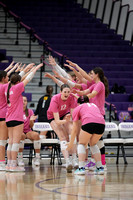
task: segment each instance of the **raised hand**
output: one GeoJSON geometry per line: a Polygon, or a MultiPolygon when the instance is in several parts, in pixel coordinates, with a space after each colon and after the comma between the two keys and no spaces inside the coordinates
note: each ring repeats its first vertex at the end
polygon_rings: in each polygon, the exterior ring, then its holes
{"type": "Polygon", "coordinates": [[[53,77],[50,73],[46,73],[45,72],[44,77],[52,78],[53,77]]]}
{"type": "Polygon", "coordinates": [[[34,63],[31,63],[27,65],[23,70],[25,73],[32,69],[35,65],[34,63]]]}
{"type": "Polygon", "coordinates": [[[56,63],[55,59],[51,56],[49,56],[48,61],[50,65],[55,66],[56,64],[56,63]]]}
{"type": "Polygon", "coordinates": [[[66,62],[70,63],[68,64],[74,67],[78,66],[77,65],[77,64],[69,60],[66,60],[66,62]]]}

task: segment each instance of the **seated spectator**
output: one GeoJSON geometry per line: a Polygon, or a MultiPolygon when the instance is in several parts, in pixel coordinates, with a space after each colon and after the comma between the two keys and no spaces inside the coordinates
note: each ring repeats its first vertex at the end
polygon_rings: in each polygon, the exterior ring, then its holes
{"type": "MultiPolygon", "coordinates": [[[[37,107],[35,111],[35,115],[38,115],[38,122],[48,122],[47,115],[47,111],[49,107],[53,91],[53,86],[48,85],[46,88],[46,94],[39,99],[37,107]]],[[[43,138],[45,138],[47,133],[47,135],[48,135],[47,131],[43,131],[40,133],[40,137],[43,138]]]]}

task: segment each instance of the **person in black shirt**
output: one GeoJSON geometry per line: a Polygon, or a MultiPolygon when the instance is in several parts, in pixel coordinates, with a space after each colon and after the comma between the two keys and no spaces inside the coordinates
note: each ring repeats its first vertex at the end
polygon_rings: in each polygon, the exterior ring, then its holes
{"type": "MultiPolygon", "coordinates": [[[[49,107],[53,91],[53,86],[48,85],[46,88],[46,94],[39,99],[37,107],[35,111],[35,115],[38,115],[38,122],[48,122],[47,115],[47,111],[49,107]]],[[[44,131],[40,133],[40,136],[43,138],[45,138],[47,133],[47,131],[44,131]]]]}

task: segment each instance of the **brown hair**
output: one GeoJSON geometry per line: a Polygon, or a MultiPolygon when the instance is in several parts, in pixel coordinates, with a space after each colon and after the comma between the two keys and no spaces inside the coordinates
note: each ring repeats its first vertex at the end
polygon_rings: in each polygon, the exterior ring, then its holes
{"type": "Polygon", "coordinates": [[[64,88],[69,88],[71,87],[67,84],[63,84],[62,86],[61,84],[61,90],[62,92],[64,88]]]}
{"type": "Polygon", "coordinates": [[[10,82],[8,86],[7,93],[7,103],[9,104],[10,103],[9,96],[9,91],[11,87],[12,83],[14,86],[16,83],[21,81],[21,76],[16,73],[12,74],[12,75],[10,79],[10,82]]]}
{"type": "Polygon", "coordinates": [[[0,80],[1,82],[3,78],[6,78],[7,74],[7,72],[5,71],[0,70],[0,80]]]}
{"type": "Polygon", "coordinates": [[[97,67],[93,69],[93,70],[96,75],[97,73],[100,79],[102,83],[103,81],[103,83],[105,87],[105,96],[106,98],[109,94],[109,87],[108,80],[104,75],[103,69],[99,67],[97,67]]]}
{"type": "Polygon", "coordinates": [[[53,90],[53,86],[48,85],[46,88],[46,93],[50,95],[51,96],[52,96],[53,90]]]}
{"type": "MultiPolygon", "coordinates": [[[[28,109],[26,105],[25,114],[27,118],[29,115],[28,109]]],[[[27,101],[27,98],[27,97],[23,95],[23,97],[25,97],[27,101]]]]}
{"type": "Polygon", "coordinates": [[[88,103],[89,101],[89,100],[88,96],[84,95],[82,96],[81,96],[77,99],[77,103],[81,104],[84,103],[88,103]]]}

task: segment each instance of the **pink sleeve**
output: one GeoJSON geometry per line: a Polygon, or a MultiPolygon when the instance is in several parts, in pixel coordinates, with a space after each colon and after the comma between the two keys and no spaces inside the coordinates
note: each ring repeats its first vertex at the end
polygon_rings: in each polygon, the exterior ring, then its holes
{"type": "Polygon", "coordinates": [[[75,108],[72,114],[73,121],[75,121],[79,120],[79,106],[75,108]]]}
{"type": "Polygon", "coordinates": [[[24,84],[25,83],[21,82],[15,85],[15,89],[16,93],[21,94],[24,90],[24,84]]]}
{"type": "Polygon", "coordinates": [[[87,89],[87,85],[83,83],[81,84],[82,90],[86,90],[87,89]]]}

